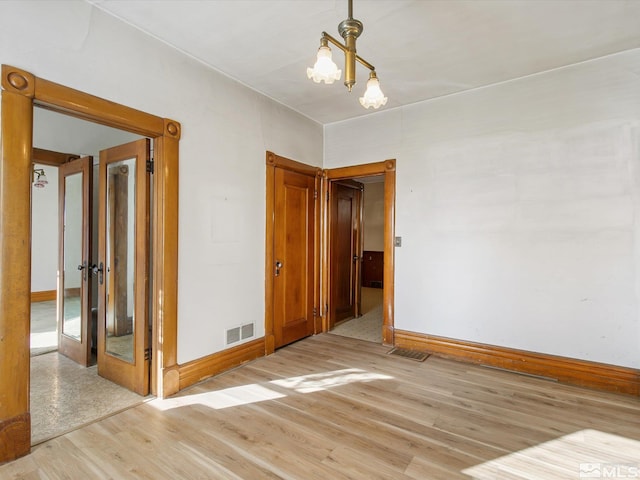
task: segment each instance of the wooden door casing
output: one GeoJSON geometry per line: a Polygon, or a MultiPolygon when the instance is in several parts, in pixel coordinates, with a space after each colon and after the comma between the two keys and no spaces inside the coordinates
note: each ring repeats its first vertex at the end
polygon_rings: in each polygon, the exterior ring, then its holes
{"type": "Polygon", "coordinates": [[[177,361],[177,321],[179,146],[182,125],[175,120],[156,116],[64,86],[15,67],[3,64],[1,68],[0,149],[0,203],[11,206],[0,211],[0,318],[0,334],[3,339],[0,346],[0,464],[30,452],[31,424],[29,395],[30,387],[30,367],[29,344],[30,326],[31,244],[31,213],[33,130],[33,111],[36,104],[54,111],[153,138],[155,157],[153,216],[153,253],[152,314],[154,327],[152,381],[153,392],[163,398],[179,391],[179,373],[177,361]]]}
{"type": "Polygon", "coordinates": [[[331,329],[336,322],[359,315],[361,262],[362,210],[362,196],[363,184],[352,180],[331,182],[329,202],[331,211],[330,216],[331,228],[330,250],[331,274],[331,289],[329,302],[331,314],[329,320],[331,329]]]}
{"type": "MultiPolygon", "coordinates": [[[[382,162],[327,169],[323,171],[324,185],[323,196],[329,193],[329,187],[333,181],[340,181],[349,179],[382,176],[384,180],[384,249],[383,284],[383,323],[382,332],[383,344],[393,345],[394,339],[394,292],[395,248],[394,244],[395,226],[395,178],[396,162],[393,158],[382,162]]],[[[322,289],[320,299],[320,305],[326,305],[329,301],[329,294],[331,290],[330,245],[331,230],[329,221],[325,221],[324,226],[322,252],[322,289]]],[[[329,315],[323,315],[322,331],[329,331],[329,323],[330,309],[328,309],[329,315]]]]}

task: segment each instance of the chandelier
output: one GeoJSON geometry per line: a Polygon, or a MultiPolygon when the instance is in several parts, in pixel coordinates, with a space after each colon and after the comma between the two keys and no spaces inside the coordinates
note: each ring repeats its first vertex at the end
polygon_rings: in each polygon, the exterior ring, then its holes
{"type": "Polygon", "coordinates": [[[336,80],[340,79],[342,72],[332,60],[332,54],[329,42],[344,52],[345,60],[345,77],[344,84],[350,92],[356,81],[355,69],[357,61],[370,70],[369,78],[364,96],[359,98],[360,104],[366,108],[372,107],[376,109],[387,103],[387,99],[381,90],[374,66],[356,54],[356,40],[361,34],[363,30],[363,23],[353,18],[353,9],[352,0],[348,0],[348,18],[338,25],[338,31],[345,41],[344,45],[326,32],[322,32],[316,62],[312,68],[307,68],[307,77],[317,83],[323,82],[330,85],[336,80]]]}
{"type": "Polygon", "coordinates": [[[34,187],[39,188],[44,188],[48,183],[48,182],[44,169],[35,169],[35,167],[32,173],[32,182],[34,187]]]}

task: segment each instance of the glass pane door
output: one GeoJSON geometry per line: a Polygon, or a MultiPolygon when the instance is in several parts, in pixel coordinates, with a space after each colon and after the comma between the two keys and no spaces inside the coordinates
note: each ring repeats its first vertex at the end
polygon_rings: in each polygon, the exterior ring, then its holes
{"type": "Polygon", "coordinates": [[[98,293],[98,373],[108,379],[145,396],[149,392],[148,317],[148,292],[149,184],[146,169],[150,144],[148,138],[100,151],[99,240],[98,293]]]}
{"type": "Polygon", "coordinates": [[[90,302],[91,280],[89,261],[90,256],[91,194],[92,183],[91,178],[92,157],[86,157],[61,165],[59,169],[59,242],[60,240],[58,295],[59,352],[79,363],[86,366],[91,363],[91,314],[90,302]]]}

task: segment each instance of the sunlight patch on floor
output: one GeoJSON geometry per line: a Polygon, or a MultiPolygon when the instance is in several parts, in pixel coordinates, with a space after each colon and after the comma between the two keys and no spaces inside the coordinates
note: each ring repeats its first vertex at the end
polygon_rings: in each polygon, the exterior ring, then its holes
{"type": "Polygon", "coordinates": [[[50,347],[53,348],[57,348],[58,340],[58,336],[56,331],[52,331],[48,332],[36,333],[31,333],[30,338],[30,348],[46,348],[50,347]]]}
{"type": "Polygon", "coordinates": [[[480,480],[501,478],[536,479],[554,480],[574,478],[608,478],[613,479],[640,478],[640,441],[591,429],[576,432],[484,463],[461,471],[474,479],[480,480]]]}
{"type": "Polygon", "coordinates": [[[221,409],[249,404],[286,397],[286,390],[292,390],[299,393],[311,393],[325,390],[357,382],[367,382],[377,380],[393,379],[393,377],[381,374],[368,372],[360,369],[345,369],[275,380],[261,384],[252,384],[239,386],[203,393],[182,396],[166,399],[156,399],[148,404],[159,410],[163,411],[185,406],[198,404],[215,409],[221,409]]]}
{"type": "Polygon", "coordinates": [[[352,383],[389,379],[394,378],[389,376],[373,373],[358,369],[344,369],[335,371],[312,374],[296,377],[292,377],[285,379],[272,381],[270,383],[302,393],[311,393],[352,383]]]}

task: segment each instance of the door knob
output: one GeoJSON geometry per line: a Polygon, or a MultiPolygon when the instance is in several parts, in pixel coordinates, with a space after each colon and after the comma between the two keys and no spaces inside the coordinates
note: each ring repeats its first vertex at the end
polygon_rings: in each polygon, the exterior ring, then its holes
{"type": "Polygon", "coordinates": [[[280,268],[281,269],[283,265],[282,262],[278,261],[276,261],[275,264],[275,276],[279,276],[280,272],[280,268]]]}
{"type": "Polygon", "coordinates": [[[79,271],[83,271],[83,280],[86,280],[87,278],[87,263],[85,260],[82,264],[77,266],[77,268],[79,271]]]}
{"type": "Polygon", "coordinates": [[[95,276],[99,274],[99,283],[103,285],[103,279],[104,267],[103,262],[100,262],[99,268],[96,264],[92,264],[91,267],[92,272],[95,276]]]}

